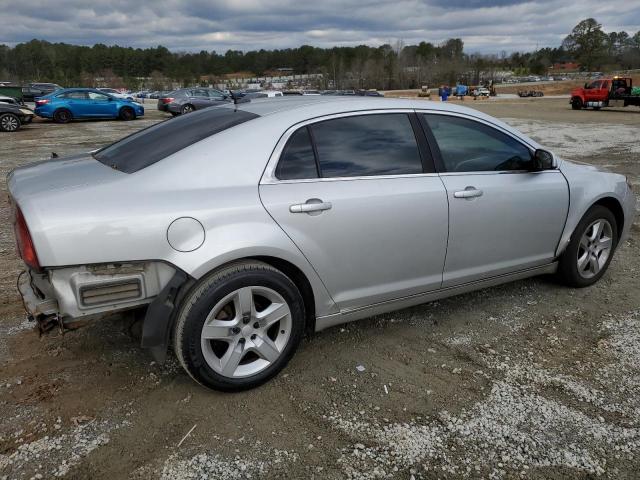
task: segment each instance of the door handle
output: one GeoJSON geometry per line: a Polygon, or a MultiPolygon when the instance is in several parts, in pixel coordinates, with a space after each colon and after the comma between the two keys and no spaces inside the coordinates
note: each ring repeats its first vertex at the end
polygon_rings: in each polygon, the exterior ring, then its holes
{"type": "Polygon", "coordinates": [[[467,199],[472,198],[479,197],[483,195],[483,191],[474,187],[466,187],[465,190],[454,192],[454,198],[463,198],[467,199]]]}
{"type": "Polygon", "coordinates": [[[309,199],[303,204],[296,204],[290,205],[289,210],[292,213],[312,213],[316,212],[319,213],[323,211],[328,210],[332,208],[332,204],[329,202],[324,202],[318,199],[309,199]]]}

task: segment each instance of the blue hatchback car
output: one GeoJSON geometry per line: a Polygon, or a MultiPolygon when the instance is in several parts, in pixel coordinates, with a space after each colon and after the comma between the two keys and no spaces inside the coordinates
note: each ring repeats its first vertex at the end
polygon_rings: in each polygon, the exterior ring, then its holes
{"type": "Polygon", "coordinates": [[[99,90],[87,88],[69,88],[59,90],[35,99],[35,112],[38,116],[52,119],[58,123],[66,123],[74,119],[107,118],[119,118],[123,120],[131,120],[144,115],[144,106],[134,101],[117,98],[99,90]]]}

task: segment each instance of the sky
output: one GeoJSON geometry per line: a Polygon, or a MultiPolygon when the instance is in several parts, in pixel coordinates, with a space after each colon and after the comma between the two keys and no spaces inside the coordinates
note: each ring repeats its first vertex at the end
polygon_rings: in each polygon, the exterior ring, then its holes
{"type": "Polygon", "coordinates": [[[320,47],[393,44],[400,40],[407,44],[416,44],[422,41],[437,43],[456,37],[463,39],[466,53],[494,53],[533,50],[537,48],[559,46],[562,40],[580,20],[589,16],[596,18],[606,32],[625,30],[632,35],[640,29],[640,0],[583,0],[577,2],[559,0],[231,0],[0,0],[0,42],[11,46],[34,38],[83,45],[103,44],[139,47],[163,45],[173,51],[216,51],[223,54],[227,49],[247,50],[295,47],[306,44],[320,47]]]}

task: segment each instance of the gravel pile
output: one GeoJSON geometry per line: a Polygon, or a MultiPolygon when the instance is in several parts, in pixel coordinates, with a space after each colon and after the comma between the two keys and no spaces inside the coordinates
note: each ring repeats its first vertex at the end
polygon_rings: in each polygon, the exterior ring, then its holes
{"type": "Polygon", "coordinates": [[[165,462],[161,475],[161,480],[184,480],[217,478],[230,480],[260,478],[266,473],[279,465],[297,461],[298,455],[290,451],[272,449],[268,460],[249,459],[236,456],[232,459],[227,459],[217,454],[201,453],[185,459],[176,454],[171,455],[165,462]]]}
{"type": "Polygon", "coordinates": [[[99,422],[91,421],[72,428],[69,432],[54,436],[45,436],[32,442],[20,445],[11,455],[0,455],[0,479],[5,480],[12,478],[48,478],[65,476],[73,466],[77,465],[94,450],[110,442],[109,434],[116,429],[126,426],[128,422],[115,423],[105,421],[99,422]]]}

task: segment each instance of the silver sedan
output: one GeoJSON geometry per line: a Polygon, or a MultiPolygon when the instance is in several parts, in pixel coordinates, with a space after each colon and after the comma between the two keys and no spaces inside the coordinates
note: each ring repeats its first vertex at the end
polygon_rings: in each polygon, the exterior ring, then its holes
{"type": "Polygon", "coordinates": [[[171,344],[185,370],[199,383],[222,391],[256,387],[276,375],[288,363],[305,332],[318,331],[341,323],[535,275],[556,274],[567,286],[587,287],[601,278],[632,224],[635,198],[625,177],[561,159],[502,122],[474,110],[444,103],[376,98],[297,97],[264,100],[207,109],[161,123],[88,154],[49,160],[14,170],[8,179],[19,251],[27,267],[18,282],[29,315],[43,330],[55,325],[64,328],[132,309],[144,314],[142,344],[161,362],[171,344]]]}

